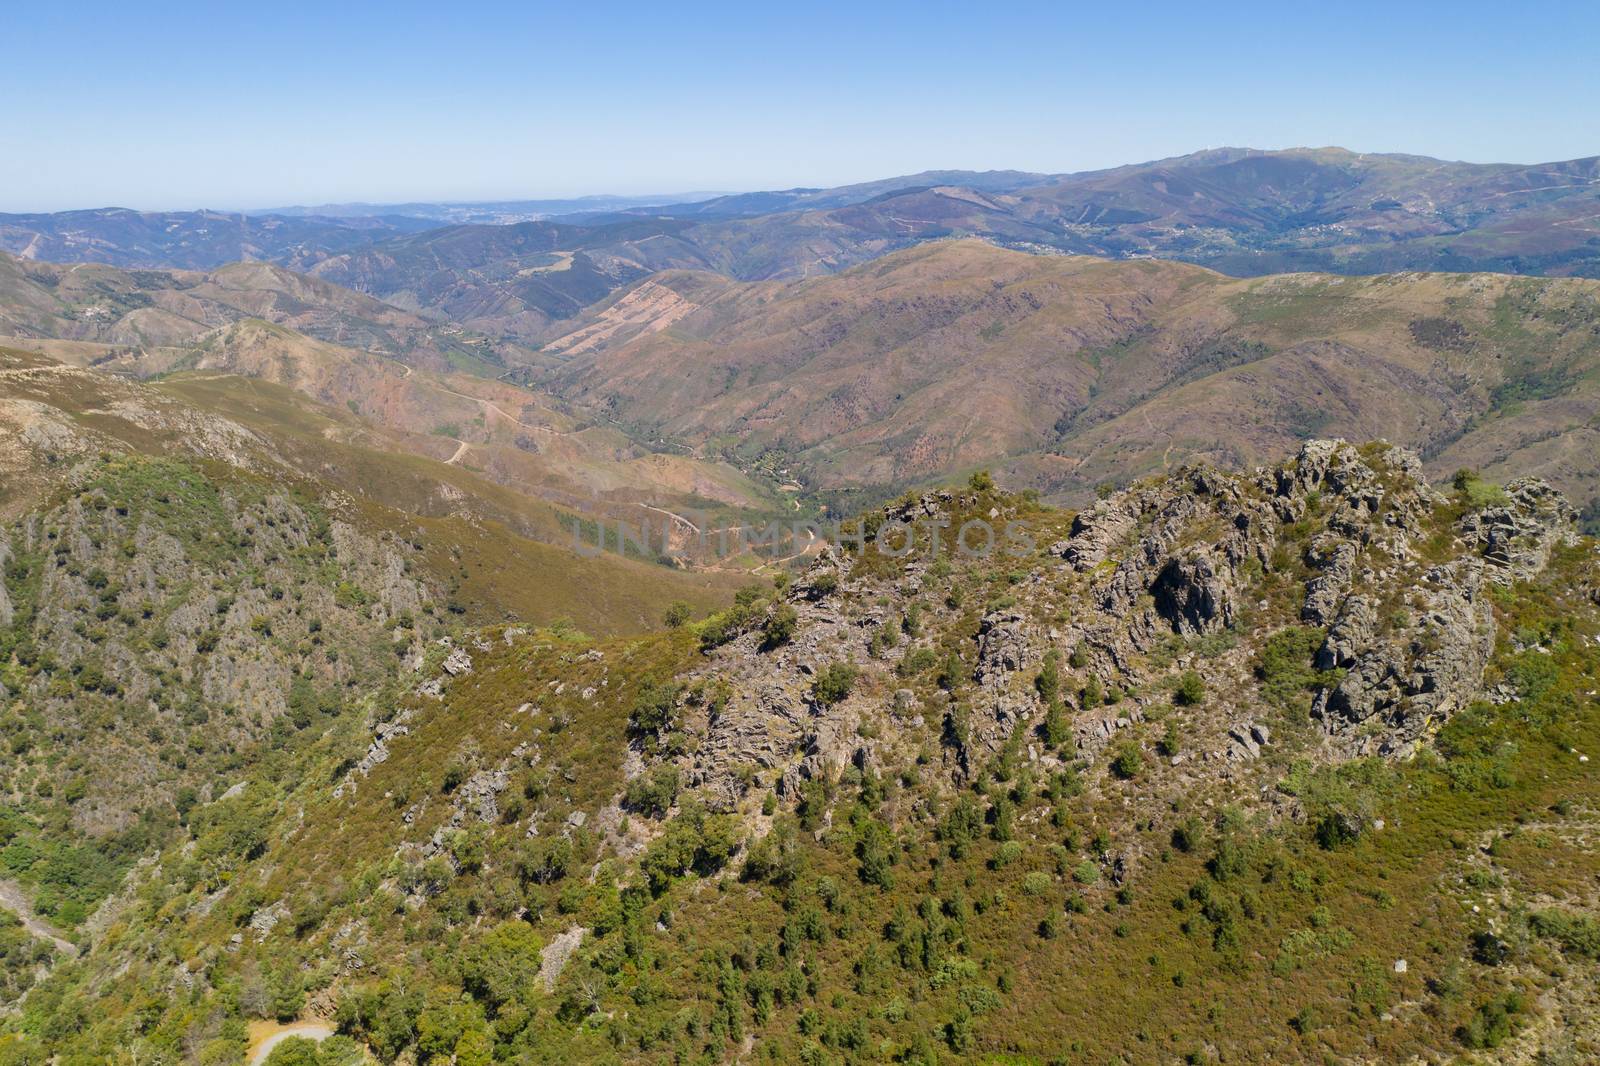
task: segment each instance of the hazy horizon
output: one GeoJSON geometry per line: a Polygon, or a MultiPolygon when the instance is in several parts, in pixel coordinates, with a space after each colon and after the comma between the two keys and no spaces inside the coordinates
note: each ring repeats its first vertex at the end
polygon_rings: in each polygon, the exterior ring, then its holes
{"type": "Polygon", "coordinates": [[[1600,74],[1584,53],[1600,31],[1600,11],[1573,4],[1510,25],[1485,3],[1454,7],[1450,19],[1369,3],[1328,24],[1322,14],[1254,4],[1220,15],[1187,5],[1151,4],[1135,22],[1113,12],[1026,3],[981,20],[958,8],[926,5],[814,6],[800,15],[711,3],[684,10],[625,4],[601,23],[561,6],[458,5],[443,22],[425,5],[224,11],[186,4],[154,12],[94,3],[68,13],[36,7],[9,13],[12,58],[0,78],[9,106],[0,118],[0,148],[15,164],[0,194],[0,212],[36,212],[115,205],[144,210],[243,209],[335,203],[468,202],[833,186],[934,169],[1082,172],[1226,145],[1271,148],[1321,144],[1479,162],[1545,162],[1595,155],[1590,116],[1600,95],[1600,74]]]}
{"type": "MultiPolygon", "coordinates": [[[[0,214],[31,214],[122,209],[151,213],[211,210],[230,213],[263,214],[278,211],[304,211],[317,208],[376,208],[424,205],[468,207],[504,203],[571,202],[586,200],[658,200],[662,203],[690,203],[712,198],[758,192],[838,188],[930,172],[957,171],[1035,173],[1053,175],[1087,172],[1141,164],[1214,150],[1237,149],[1271,152],[1296,150],[1343,149],[1361,155],[1423,155],[1398,149],[1368,150],[1341,145],[1282,144],[1272,146],[1234,144],[1200,146],[1143,158],[1122,160],[1099,166],[1050,171],[1018,166],[926,166],[915,169],[853,176],[842,180],[814,183],[789,181],[742,187],[664,191],[645,187],[638,190],[597,189],[562,192],[535,190],[495,195],[458,196],[449,194],[408,196],[400,199],[348,198],[333,200],[281,200],[256,204],[214,203],[210,202],[146,204],[114,202],[77,204],[47,208],[10,208],[0,203],[0,214]]],[[[1585,155],[1531,159],[1475,159],[1436,157],[1442,162],[1475,165],[1534,165],[1600,156],[1600,150],[1585,155]]]]}

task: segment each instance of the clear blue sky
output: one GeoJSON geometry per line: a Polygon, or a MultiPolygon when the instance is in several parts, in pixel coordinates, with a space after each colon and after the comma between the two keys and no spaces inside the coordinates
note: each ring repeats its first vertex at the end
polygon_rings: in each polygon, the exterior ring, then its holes
{"type": "Polygon", "coordinates": [[[1600,154],[1600,4],[1198,3],[909,4],[486,3],[442,4],[5,4],[0,11],[0,212],[115,205],[145,208],[247,207],[349,200],[471,199],[831,185],[932,168],[1083,170],[1219,146],[1331,145],[1483,161],[1533,162],[1600,154]]]}

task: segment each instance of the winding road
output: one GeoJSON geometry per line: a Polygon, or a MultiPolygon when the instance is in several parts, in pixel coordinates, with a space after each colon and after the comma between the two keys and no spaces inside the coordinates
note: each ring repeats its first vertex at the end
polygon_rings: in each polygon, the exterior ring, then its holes
{"type": "Polygon", "coordinates": [[[335,1031],[332,1026],[321,1022],[302,1022],[274,1028],[266,1036],[257,1038],[259,1042],[254,1042],[248,1059],[249,1066],[262,1066],[277,1046],[290,1038],[299,1038],[319,1042],[333,1035],[335,1031]]]}

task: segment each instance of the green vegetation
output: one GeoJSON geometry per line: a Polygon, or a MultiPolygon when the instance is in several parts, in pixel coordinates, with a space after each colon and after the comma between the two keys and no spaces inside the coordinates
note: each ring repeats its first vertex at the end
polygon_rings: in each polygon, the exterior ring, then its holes
{"type": "Polygon", "coordinates": [[[1499,486],[1484,480],[1471,470],[1462,469],[1453,476],[1453,486],[1466,506],[1476,509],[1503,504],[1506,499],[1503,489],[1499,486]]]}
{"type": "MultiPolygon", "coordinates": [[[[1003,568],[951,563],[937,592],[900,595],[901,577],[860,560],[819,603],[753,584],[713,618],[636,638],[591,639],[564,627],[451,628],[443,613],[385,602],[386,585],[320,561],[292,582],[267,569],[224,582],[200,614],[221,655],[236,641],[338,644],[355,686],[310,651],[275,682],[283,705],[243,766],[192,745],[230,715],[184,699],[157,726],[200,776],[166,803],[111,926],[84,930],[90,962],[54,965],[0,1027],[0,1061],[95,1061],[239,1062],[246,1024],[334,1009],[340,1038],[283,1044],[274,1059],[320,1064],[367,1052],[384,1063],[682,1062],[1115,1061],[1445,1060],[1473,1049],[1511,1049],[1544,1020],[1544,992],[1584,996],[1571,976],[1600,950],[1587,899],[1600,865],[1585,839],[1594,781],[1575,753],[1600,751],[1593,547],[1559,551],[1547,578],[1485,593],[1501,633],[1486,683],[1511,695],[1457,710],[1411,759],[1331,758],[1309,730],[1278,729],[1257,760],[1205,760],[1223,723],[1268,712],[1304,718],[1312,690],[1331,681],[1314,667],[1323,631],[1295,624],[1304,596],[1297,563],[1252,571],[1251,610],[1234,631],[1128,651],[1128,671],[1113,672],[1098,654],[1037,650],[1006,668],[978,640],[991,597],[1010,594],[1034,634],[1055,626],[1076,577],[1043,556],[1003,568]],[[1073,694],[1083,708],[1119,699],[1131,720],[1079,751],[1070,725],[1073,694]],[[423,665],[390,684],[395,636],[423,665]],[[297,591],[323,605],[319,630],[287,608],[297,591]],[[355,675],[356,632],[374,638],[372,674],[355,675]],[[770,758],[792,716],[799,743],[770,758]],[[459,649],[472,665],[446,677],[445,656],[459,649]]],[[[52,840],[99,795],[92,765],[39,759],[45,734],[8,704],[4,730],[27,739],[26,809],[0,815],[0,861],[52,840]]],[[[131,683],[118,655],[58,669],[76,706],[118,700],[131,683]]],[[[127,584],[126,572],[99,555],[79,561],[83,622],[92,627],[102,591],[127,584]]],[[[48,551],[19,553],[6,588],[27,612],[48,551]]],[[[5,684],[46,675],[18,635],[6,645],[5,684]]],[[[0,925],[0,958],[37,959],[38,948],[0,925]]],[[[198,643],[158,599],[171,647],[198,643]]]]}
{"type": "Polygon", "coordinates": [[[1174,690],[1174,701],[1181,706],[1191,707],[1198,706],[1204,702],[1206,697],[1206,686],[1204,681],[1197,671],[1190,670],[1181,675],[1174,690]]]}
{"type": "Polygon", "coordinates": [[[812,685],[812,695],[817,704],[823,708],[829,708],[842,701],[849,695],[859,675],[859,671],[853,664],[838,662],[829,664],[818,673],[812,685]]]}
{"type": "Polygon", "coordinates": [[[1298,718],[1304,718],[1309,708],[1310,696],[1316,689],[1333,686],[1339,677],[1335,672],[1316,670],[1313,659],[1325,640],[1325,631],[1317,627],[1292,626],[1273,634],[1266,640],[1256,665],[1255,672],[1262,685],[1263,695],[1270,703],[1298,718]]]}

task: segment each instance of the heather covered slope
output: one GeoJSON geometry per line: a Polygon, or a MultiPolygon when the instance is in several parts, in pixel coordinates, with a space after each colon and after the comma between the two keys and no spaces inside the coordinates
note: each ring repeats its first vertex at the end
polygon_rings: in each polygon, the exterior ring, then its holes
{"type": "Polygon", "coordinates": [[[1312,442],[1292,462],[1251,475],[1188,467],[1070,515],[996,492],[985,482],[903,499],[868,523],[1024,522],[1033,546],[986,560],[934,551],[829,553],[788,582],[752,588],[726,613],[637,640],[591,641],[517,625],[458,631],[352,734],[338,733],[189,816],[191,840],[136,872],[77,962],[60,962],[5,1024],[4,1053],[27,1063],[50,1051],[101,1061],[240,1062],[249,1019],[324,1018],[385,1062],[706,1061],[1402,1061],[1586,1061],[1597,1049],[1592,751],[1600,750],[1596,545],[1571,535],[1569,507],[1539,482],[1428,487],[1415,458],[1391,447],[1312,442]]]}
{"type": "Polygon", "coordinates": [[[423,547],[457,608],[479,619],[515,617],[543,623],[564,617],[591,632],[636,631],[654,626],[664,605],[680,597],[702,606],[718,602],[737,579],[735,574],[691,573],[609,553],[591,559],[573,552],[576,536],[589,520],[638,516],[637,503],[581,514],[517,491],[470,468],[415,454],[404,437],[338,408],[323,407],[279,385],[226,375],[184,375],[154,383],[139,383],[51,361],[36,354],[0,349],[0,520],[18,522],[63,491],[74,491],[95,460],[105,455],[130,454],[205,464],[308,494],[341,519],[405,537],[423,547]]]}
{"type": "Polygon", "coordinates": [[[1068,499],[1196,455],[1238,465],[1283,456],[1311,435],[1383,436],[1422,450],[1437,477],[1469,464],[1503,477],[1532,472],[1551,478],[1585,507],[1600,494],[1594,419],[1600,414],[1600,283],[1574,279],[1525,279],[1499,275],[1405,274],[1356,279],[1312,274],[1237,280],[1184,264],[1031,256],[971,242],[948,242],[903,251],[839,275],[796,283],[734,284],[702,274],[663,274],[612,302],[548,350],[541,383],[584,408],[604,412],[645,435],[667,434],[702,448],[773,452],[818,490],[905,484],[976,465],[997,463],[1009,483],[1068,499]]]}

